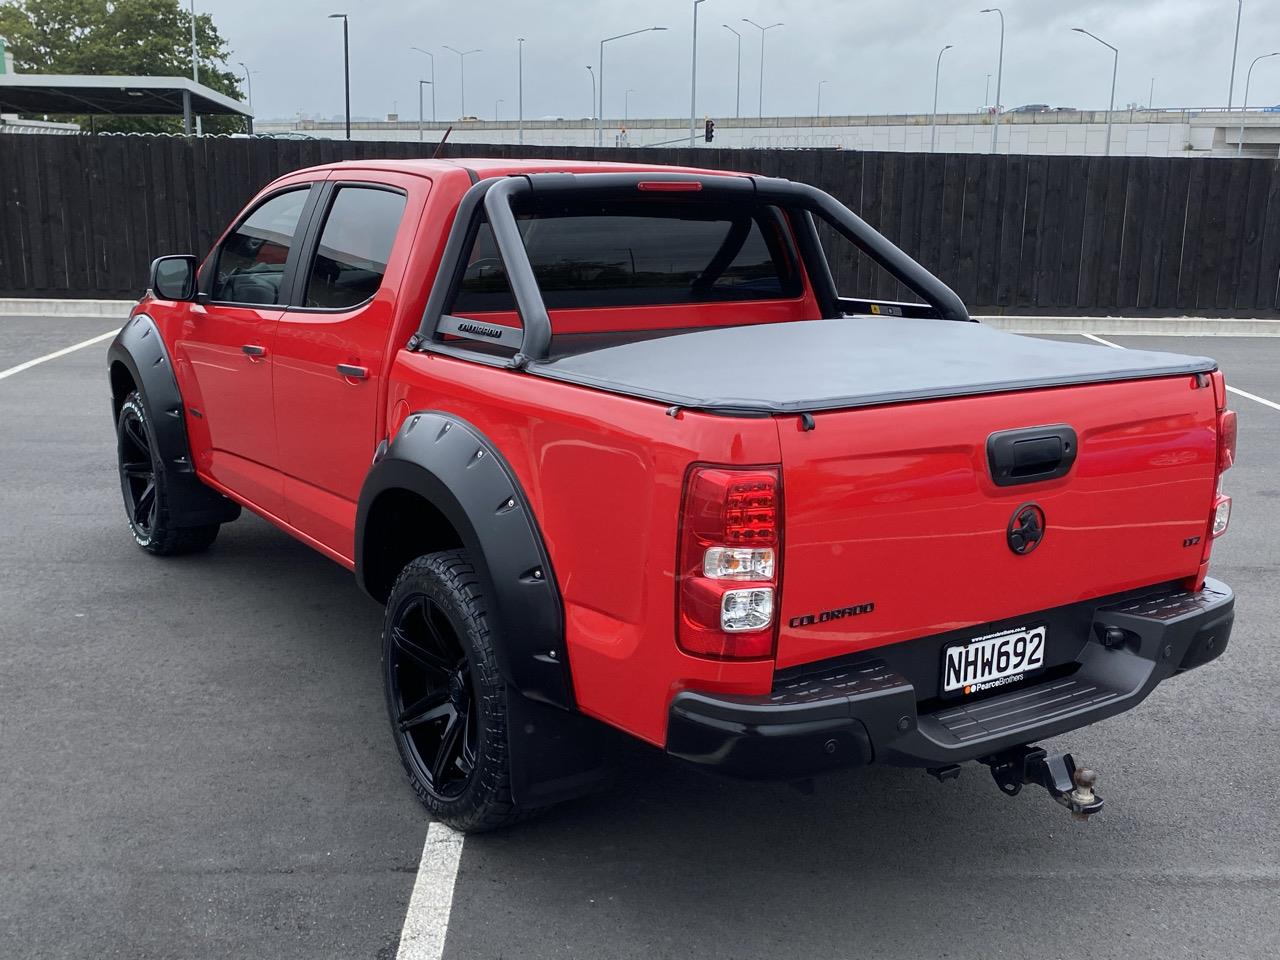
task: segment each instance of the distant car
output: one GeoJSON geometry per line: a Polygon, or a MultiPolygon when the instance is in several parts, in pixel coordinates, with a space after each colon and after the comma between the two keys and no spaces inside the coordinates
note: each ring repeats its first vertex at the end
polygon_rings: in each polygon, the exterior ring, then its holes
{"type": "Polygon", "coordinates": [[[1043,113],[1051,111],[1049,105],[1045,104],[1028,104],[1013,108],[1007,112],[1017,114],[1043,113]]]}
{"type": "Polygon", "coordinates": [[[459,118],[459,122],[479,122],[479,117],[472,115],[467,115],[459,118]]]}
{"type": "Polygon", "coordinates": [[[1280,113],[1280,104],[1264,108],[1263,107],[1263,112],[1280,113]]]}
{"type": "Polygon", "coordinates": [[[280,132],[254,134],[255,138],[310,141],[318,138],[304,133],[289,131],[282,131],[280,132]]]}
{"type": "Polygon", "coordinates": [[[1079,108],[1073,107],[1061,107],[1053,107],[1051,111],[1056,113],[1061,112],[1073,112],[1071,113],[1079,112],[1079,108]]]}

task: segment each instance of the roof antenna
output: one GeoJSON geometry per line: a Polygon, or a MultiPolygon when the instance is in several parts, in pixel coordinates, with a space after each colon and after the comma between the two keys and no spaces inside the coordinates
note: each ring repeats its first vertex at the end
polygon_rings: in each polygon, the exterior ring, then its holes
{"type": "Polygon", "coordinates": [[[452,126],[449,126],[446,130],[440,141],[436,146],[434,153],[433,151],[432,159],[439,159],[440,152],[452,131],[452,126]]]}

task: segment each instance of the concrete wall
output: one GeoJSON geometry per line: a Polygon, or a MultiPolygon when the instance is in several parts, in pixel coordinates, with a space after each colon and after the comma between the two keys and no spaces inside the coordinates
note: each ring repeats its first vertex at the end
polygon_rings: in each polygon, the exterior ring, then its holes
{"type": "MultiPolygon", "coordinates": [[[[885,117],[717,118],[714,147],[760,149],[824,148],[869,151],[928,152],[933,129],[929,115],[885,117]]],[[[1240,113],[1175,111],[1117,111],[1113,118],[1111,154],[1122,156],[1177,157],[1199,156],[1235,156],[1240,113]]],[[[1006,115],[999,127],[999,153],[1060,156],[1101,156],[1106,152],[1107,118],[1105,111],[1054,114],[1006,115]]],[[[679,119],[605,120],[606,146],[688,146],[688,120],[679,119]]],[[[978,114],[939,116],[936,135],[936,150],[950,153],[989,153],[996,128],[991,117],[978,114]]],[[[550,146],[591,146],[597,131],[593,120],[526,120],[522,142],[550,146]]],[[[1244,156],[1275,158],[1280,150],[1280,115],[1252,111],[1247,115],[1244,156]]],[[[451,143],[518,143],[521,135],[515,120],[491,121],[454,121],[451,143]]],[[[361,140],[416,140],[419,136],[417,121],[354,121],[352,137],[361,140]]],[[[258,133],[294,132],[336,140],[344,135],[340,121],[266,121],[256,123],[258,133]]],[[[422,138],[435,143],[450,124],[425,122],[422,138]]],[[[704,146],[701,122],[696,126],[695,145],[704,146]]]]}

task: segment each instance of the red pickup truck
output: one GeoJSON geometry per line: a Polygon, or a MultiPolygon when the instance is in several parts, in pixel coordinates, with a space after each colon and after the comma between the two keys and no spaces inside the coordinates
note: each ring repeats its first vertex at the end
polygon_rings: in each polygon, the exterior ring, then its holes
{"type": "Polygon", "coordinates": [[[1212,547],[1230,519],[1220,480],[1235,458],[1235,418],[1213,360],[1012,336],[973,321],[951,290],[826,193],[791,181],[702,170],[561,161],[365,161],[298,170],[265,187],[204,259],[165,256],[153,264],[149,288],[108,352],[124,504],[136,544],[157,556],[206,548],[244,506],[346,567],[386,609],[381,651],[392,733],[414,790],[435,817],[466,831],[493,828],[600,783],[621,730],[685,761],[729,774],[805,782],[822,771],[874,762],[921,767],[946,780],[970,759],[987,765],[1006,794],[1037,784],[1079,817],[1100,809],[1092,773],[1034,743],[1135,707],[1163,680],[1219,657],[1229,641],[1233,593],[1207,575],[1212,547]],[[845,242],[910,292],[900,303],[840,295],[825,251],[845,242]]]}

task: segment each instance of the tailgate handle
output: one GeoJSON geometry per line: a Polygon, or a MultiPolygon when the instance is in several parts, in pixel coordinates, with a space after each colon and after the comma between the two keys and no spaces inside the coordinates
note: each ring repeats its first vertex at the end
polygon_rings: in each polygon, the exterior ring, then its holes
{"type": "Polygon", "coordinates": [[[1068,474],[1075,461],[1079,449],[1076,432],[1069,425],[1053,425],[1003,431],[991,435],[987,441],[988,462],[992,478],[996,485],[1002,487],[1041,482],[1059,478],[1068,474]]]}

